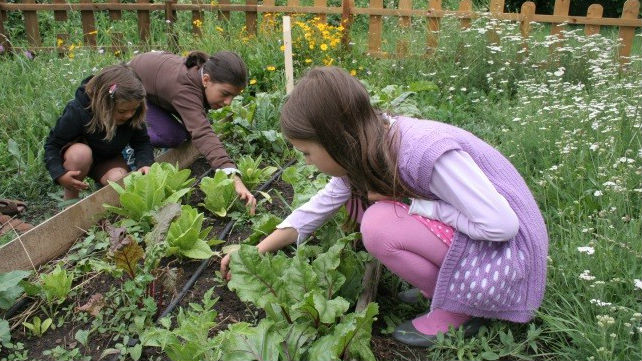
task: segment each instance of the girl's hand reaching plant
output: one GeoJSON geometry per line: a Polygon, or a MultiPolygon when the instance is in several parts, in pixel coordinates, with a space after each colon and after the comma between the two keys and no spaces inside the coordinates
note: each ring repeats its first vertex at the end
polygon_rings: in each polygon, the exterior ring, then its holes
{"type": "Polygon", "coordinates": [[[220,270],[221,276],[226,282],[230,280],[231,278],[231,274],[229,271],[229,265],[231,253],[227,253],[221,260],[220,270]]]}
{"type": "Polygon", "coordinates": [[[81,171],[77,170],[68,171],[57,179],[58,183],[64,187],[71,190],[75,190],[79,191],[87,189],[89,186],[87,183],[82,181],[77,178],[81,175],[81,171]]]}
{"type": "Polygon", "coordinates": [[[241,200],[246,201],[246,205],[249,209],[250,215],[255,215],[256,203],[257,203],[256,199],[244,184],[240,177],[233,175],[234,186],[235,190],[241,200]]]}

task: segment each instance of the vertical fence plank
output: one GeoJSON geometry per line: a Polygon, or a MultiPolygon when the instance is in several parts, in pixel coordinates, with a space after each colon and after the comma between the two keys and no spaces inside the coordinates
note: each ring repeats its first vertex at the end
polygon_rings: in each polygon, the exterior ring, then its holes
{"type": "MultiPolygon", "coordinates": [[[[489,5],[489,9],[492,19],[493,15],[500,14],[504,13],[505,0],[491,0],[489,5]]],[[[494,44],[497,44],[501,41],[497,32],[496,27],[494,27],[488,31],[488,38],[490,42],[494,44]]],[[[498,21],[497,19],[493,19],[493,21],[498,21]]]]}
{"type": "MultiPolygon", "coordinates": [[[[57,21],[65,21],[68,19],[67,12],[66,10],[55,10],[54,13],[54,19],[57,21]]],[[[63,4],[68,2],[65,0],[53,0],[53,3],[56,4],[63,4]]]]}
{"type": "MultiPolygon", "coordinates": [[[[409,45],[408,39],[402,36],[397,45],[396,49],[398,56],[402,57],[407,55],[408,51],[409,45]]],[[[407,31],[411,24],[411,16],[400,16],[399,21],[399,26],[403,34],[407,31]]],[[[399,0],[399,9],[412,9],[412,0],[399,0]]]]}
{"type": "Polygon", "coordinates": [[[165,11],[166,29],[168,44],[169,49],[176,54],[179,50],[178,39],[178,35],[176,34],[174,25],[177,19],[176,12],[174,9],[174,5],[176,2],[176,0],[165,0],[165,11]]]}
{"type": "MultiPolygon", "coordinates": [[[[325,0],[314,0],[314,6],[317,7],[321,7],[326,8],[327,6],[327,1],[325,0]]],[[[325,14],[319,14],[317,15],[319,18],[319,22],[323,23],[327,23],[327,15],[325,14]]]]}
{"type": "Polygon", "coordinates": [[[523,46],[527,54],[528,48],[528,39],[530,32],[531,26],[530,24],[535,14],[536,7],[534,2],[528,1],[522,4],[520,14],[521,14],[520,29],[521,34],[523,38],[523,46]]]}
{"type": "Polygon", "coordinates": [[[249,10],[245,12],[246,24],[246,29],[248,34],[256,35],[257,33],[257,0],[246,0],[246,4],[248,5],[252,5],[255,7],[251,10],[249,10]]]}
{"type": "MultiPolygon", "coordinates": [[[[382,18],[380,15],[369,15],[368,42],[368,50],[370,54],[380,54],[381,50],[382,38],[382,31],[383,27],[382,18]]],[[[383,0],[370,0],[369,4],[369,8],[374,9],[379,9],[383,8],[383,0]]]]}
{"type": "MultiPolygon", "coordinates": [[[[122,18],[122,12],[119,10],[109,10],[109,14],[110,20],[114,21],[119,20],[122,18]]],[[[111,3],[118,4],[120,0],[110,0],[111,3]]],[[[62,0],[65,1],[67,0],[62,0]]]]}
{"type": "MultiPolygon", "coordinates": [[[[82,10],[81,13],[81,18],[83,33],[84,44],[92,47],[96,47],[96,35],[97,33],[95,25],[95,19],[93,10],[82,10]]],[[[81,3],[91,3],[93,0],[80,0],[81,3]]]]}
{"type": "MultiPolygon", "coordinates": [[[[7,18],[6,11],[0,11],[0,47],[1,47],[0,51],[0,55],[10,54],[12,50],[11,47],[11,43],[8,34],[5,29],[4,24],[4,20],[5,22],[7,18]]],[[[5,3],[7,0],[0,0],[0,3],[5,3]]]]}
{"type": "MultiPolygon", "coordinates": [[[[25,26],[27,38],[30,46],[36,47],[41,45],[41,38],[39,32],[39,28],[37,11],[23,11],[25,22],[25,26]]],[[[24,3],[30,4],[34,4],[36,0],[24,0],[24,3]]]]}
{"type": "MultiPolygon", "coordinates": [[[[603,13],[603,9],[602,5],[597,4],[593,4],[588,7],[587,13],[587,17],[592,19],[597,18],[602,18],[603,13]]],[[[600,25],[593,25],[587,24],[585,27],[585,35],[590,36],[590,35],[599,34],[600,30],[600,25]]]]}
{"type": "MultiPolygon", "coordinates": [[[[193,10],[192,13],[192,32],[195,36],[200,37],[202,37],[203,14],[203,13],[200,9],[198,10],[193,10]]],[[[193,5],[194,4],[202,4],[200,0],[192,0],[193,5]]]]}
{"type": "MultiPolygon", "coordinates": [[[[150,30],[150,10],[137,10],[138,24],[138,28],[139,38],[141,43],[145,43],[149,40],[150,30]]],[[[149,3],[149,0],[136,0],[136,2],[141,4],[145,4],[149,3]]]]}
{"type": "MultiPolygon", "coordinates": [[[[558,16],[562,16],[567,17],[569,13],[570,4],[570,0],[555,0],[554,6],[554,10],[553,15],[558,16]]],[[[561,32],[564,28],[564,25],[557,23],[551,23],[551,35],[557,35],[560,39],[562,36],[561,32]]]]}
{"type": "MultiPolygon", "coordinates": [[[[472,13],[472,1],[470,0],[462,0],[459,5],[458,11],[472,13]]],[[[470,27],[471,25],[471,20],[472,19],[463,17],[461,18],[460,19],[460,26],[462,29],[466,29],[470,27]]]]}
{"type": "Polygon", "coordinates": [[[438,35],[440,27],[440,22],[441,18],[435,17],[429,17],[432,12],[442,10],[442,0],[429,0],[428,7],[428,11],[429,15],[427,25],[427,53],[430,54],[437,48],[438,44],[438,35]]]}
{"type": "Polygon", "coordinates": [[[69,35],[66,33],[60,33],[56,35],[56,51],[57,53],[59,58],[63,58],[67,53],[67,48],[68,50],[67,43],[68,45],[69,35]]]}
{"type": "Polygon", "coordinates": [[[342,10],[341,25],[343,26],[344,30],[341,41],[343,47],[346,49],[349,47],[350,39],[350,32],[353,21],[353,16],[352,9],[354,6],[354,0],[342,0],[342,10]]]}
{"type": "MultiPolygon", "coordinates": [[[[621,42],[618,51],[619,60],[621,64],[625,64],[629,62],[633,40],[635,33],[635,27],[620,26],[619,33],[619,37],[621,42]]],[[[624,5],[621,18],[624,19],[637,19],[640,8],[640,0],[627,0],[624,5]]]]}

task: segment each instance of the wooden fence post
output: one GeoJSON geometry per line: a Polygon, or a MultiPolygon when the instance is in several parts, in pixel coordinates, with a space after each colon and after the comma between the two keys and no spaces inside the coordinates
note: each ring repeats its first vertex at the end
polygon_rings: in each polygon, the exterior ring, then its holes
{"type": "MultiPolygon", "coordinates": [[[[0,56],[10,54],[12,53],[11,44],[7,33],[4,27],[4,22],[6,19],[6,11],[0,11],[0,48],[1,46],[0,52],[0,56]]],[[[0,3],[4,3],[6,0],[0,0],[0,3]]]]}
{"type": "MultiPolygon", "coordinates": [[[[67,11],[65,10],[55,10],[54,13],[54,19],[57,21],[66,21],[68,18],[67,11]]],[[[68,2],[65,0],[53,0],[54,5],[55,4],[63,4],[68,2]]]]}
{"type": "MultiPolygon", "coordinates": [[[[397,50],[397,56],[403,57],[407,55],[409,50],[409,43],[408,39],[402,36],[397,45],[396,52],[397,50]]],[[[411,16],[400,16],[399,21],[399,25],[402,33],[408,30],[411,25],[411,16]]],[[[399,9],[412,9],[412,0],[399,0],[399,9]]]]}
{"type": "MultiPolygon", "coordinates": [[[[193,10],[192,13],[192,32],[195,36],[200,37],[202,37],[203,14],[200,9],[198,10],[193,10]]],[[[201,4],[201,0],[192,0],[193,5],[194,4],[201,4]]]]}
{"type": "MultiPolygon", "coordinates": [[[[122,12],[119,10],[109,10],[109,12],[110,20],[114,21],[119,20],[122,18],[122,12]]],[[[110,0],[111,3],[118,4],[119,2],[119,0],[110,0]]],[[[64,1],[66,0],[62,0],[64,1]]]]}
{"type": "Polygon", "coordinates": [[[344,30],[341,41],[342,44],[345,49],[348,49],[350,41],[350,32],[353,20],[352,8],[354,7],[353,0],[342,0],[342,10],[341,25],[343,26],[344,30]]]}
{"type": "MultiPolygon", "coordinates": [[[[570,0],[555,0],[554,6],[554,10],[553,15],[558,16],[567,17],[569,13],[570,4],[570,0]]],[[[565,26],[561,23],[551,23],[551,35],[556,35],[560,38],[564,37],[561,32],[565,26]]]]}
{"type": "MultiPolygon", "coordinates": [[[[629,61],[633,40],[635,33],[635,27],[625,26],[620,26],[619,37],[621,42],[618,51],[619,60],[622,65],[627,64],[629,61]]],[[[621,18],[624,19],[637,19],[640,8],[640,0],[627,0],[624,5],[621,18]]]]}
{"type": "MultiPolygon", "coordinates": [[[[462,0],[459,5],[458,11],[461,12],[465,12],[472,13],[472,1],[470,0],[462,0]]],[[[466,29],[470,27],[471,25],[471,19],[468,17],[463,17],[463,13],[460,19],[460,26],[462,29],[466,29]]]]}
{"type": "Polygon", "coordinates": [[[441,0],[429,0],[428,7],[428,19],[427,26],[428,30],[427,35],[427,49],[426,53],[430,54],[437,48],[438,44],[438,36],[440,25],[441,18],[437,17],[431,17],[430,15],[437,11],[442,11],[442,4],[441,0]]]}
{"type": "MultiPolygon", "coordinates": [[[[219,20],[221,20],[227,22],[230,20],[230,11],[221,11],[219,10],[218,14],[219,20]]],[[[230,0],[220,0],[217,2],[221,5],[228,5],[230,4],[230,0]]]]}
{"type": "Polygon", "coordinates": [[[522,4],[520,14],[521,14],[520,29],[521,34],[523,38],[523,47],[528,54],[528,39],[531,27],[530,24],[535,14],[536,7],[535,3],[531,1],[528,1],[522,4]]]}
{"type": "MultiPolygon", "coordinates": [[[[598,18],[602,18],[603,13],[603,9],[602,5],[597,4],[593,4],[588,7],[587,13],[587,18],[594,19],[598,18]]],[[[593,25],[587,24],[585,27],[585,35],[590,36],[590,35],[599,34],[600,30],[600,25],[593,25]]]]}
{"type": "MultiPolygon", "coordinates": [[[[96,47],[96,35],[97,33],[95,25],[95,19],[93,10],[82,10],[81,13],[81,19],[82,23],[84,44],[92,47],[96,47]]],[[[91,4],[93,0],[80,0],[80,3],[87,3],[91,4]]]]}
{"type": "MultiPolygon", "coordinates": [[[[137,10],[138,24],[138,28],[139,38],[141,43],[147,43],[149,39],[150,31],[150,10],[137,10]]],[[[148,4],[150,0],[136,0],[137,3],[142,4],[148,4]]],[[[145,48],[147,48],[148,44],[144,44],[145,48]]]]}
{"type": "Polygon", "coordinates": [[[171,51],[175,53],[179,51],[178,37],[174,29],[174,25],[177,18],[176,13],[173,7],[177,0],[165,0],[165,17],[167,25],[167,32],[168,46],[171,51]]]}
{"type": "MultiPolygon", "coordinates": [[[[489,9],[492,18],[499,19],[493,16],[494,15],[502,14],[504,12],[505,0],[490,0],[489,9]]],[[[500,41],[499,35],[498,35],[495,27],[488,32],[488,37],[490,42],[497,45],[500,41]]]]}
{"type": "MultiPolygon", "coordinates": [[[[368,52],[374,56],[378,56],[381,54],[382,34],[383,26],[382,17],[379,15],[369,15],[368,42],[368,52]]],[[[370,0],[369,8],[374,9],[383,9],[383,0],[370,0]]]]}
{"type": "MultiPolygon", "coordinates": [[[[39,28],[37,11],[23,11],[23,15],[25,20],[25,27],[27,38],[29,45],[33,47],[37,47],[41,45],[41,38],[39,32],[39,28]]],[[[24,3],[29,4],[35,4],[35,0],[24,0],[24,3]]]]}
{"type": "MultiPolygon", "coordinates": [[[[314,0],[314,5],[315,7],[319,7],[326,8],[327,6],[327,1],[325,0],[314,0]]],[[[327,23],[327,15],[325,14],[318,14],[319,20],[319,22],[324,23],[324,24],[327,23]]]]}
{"type": "Polygon", "coordinates": [[[245,12],[246,24],[246,30],[248,34],[256,35],[257,33],[257,0],[246,0],[246,4],[249,5],[253,5],[254,9],[253,10],[249,10],[245,12]]]}

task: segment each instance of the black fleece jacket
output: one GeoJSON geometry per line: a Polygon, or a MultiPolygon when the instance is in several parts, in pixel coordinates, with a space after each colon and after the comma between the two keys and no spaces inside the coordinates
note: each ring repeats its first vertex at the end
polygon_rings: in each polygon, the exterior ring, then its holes
{"type": "Polygon", "coordinates": [[[89,123],[93,116],[90,106],[90,100],[85,91],[85,85],[93,76],[84,79],[76,91],[75,98],[67,104],[63,112],[50,132],[44,146],[45,150],[44,158],[46,167],[54,181],[67,172],[63,165],[61,150],[67,144],[80,139],[92,149],[94,164],[106,160],[119,156],[124,148],[129,144],[134,149],[137,167],[149,166],[154,162],[153,151],[145,125],[140,129],[132,128],[130,121],[118,126],[114,136],[110,141],[104,140],[106,132],[102,131],[90,133],[87,128],[89,123]]]}

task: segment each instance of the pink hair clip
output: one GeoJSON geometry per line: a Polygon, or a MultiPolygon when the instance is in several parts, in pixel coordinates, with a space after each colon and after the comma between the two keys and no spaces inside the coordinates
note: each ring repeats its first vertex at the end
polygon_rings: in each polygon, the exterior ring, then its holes
{"type": "Polygon", "coordinates": [[[117,84],[115,84],[115,83],[110,86],[108,91],[111,99],[112,98],[113,99],[115,91],[117,90],[117,84]]]}

